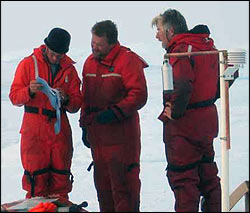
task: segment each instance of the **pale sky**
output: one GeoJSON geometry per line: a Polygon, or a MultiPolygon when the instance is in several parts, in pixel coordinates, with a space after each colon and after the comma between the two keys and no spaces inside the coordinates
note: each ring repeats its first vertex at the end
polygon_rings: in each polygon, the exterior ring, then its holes
{"type": "Polygon", "coordinates": [[[44,39],[52,28],[57,27],[62,27],[71,33],[71,47],[82,49],[90,49],[90,42],[91,36],[90,29],[96,22],[109,19],[116,23],[118,28],[118,37],[121,44],[135,44],[140,43],[151,44],[161,48],[160,44],[155,38],[155,29],[151,28],[151,21],[155,16],[169,8],[176,9],[180,11],[186,19],[189,29],[198,24],[206,24],[210,29],[212,38],[213,38],[218,49],[239,47],[240,48],[248,49],[249,43],[249,1],[114,1],[15,1],[1,1],[1,48],[2,54],[11,51],[26,49],[32,49],[41,45],[44,39]]]}

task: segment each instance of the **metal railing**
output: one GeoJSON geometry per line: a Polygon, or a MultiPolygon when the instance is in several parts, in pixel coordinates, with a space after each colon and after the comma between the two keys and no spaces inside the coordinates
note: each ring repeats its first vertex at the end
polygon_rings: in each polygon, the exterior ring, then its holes
{"type": "Polygon", "coordinates": [[[245,212],[249,212],[249,181],[245,181],[239,185],[232,193],[230,196],[230,210],[234,207],[243,196],[245,196],[245,212]]]}

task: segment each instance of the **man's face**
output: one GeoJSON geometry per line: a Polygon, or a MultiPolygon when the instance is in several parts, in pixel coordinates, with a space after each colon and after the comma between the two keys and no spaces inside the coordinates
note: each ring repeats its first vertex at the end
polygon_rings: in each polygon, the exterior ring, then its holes
{"type": "Polygon", "coordinates": [[[64,54],[60,54],[53,51],[47,47],[46,48],[46,52],[45,52],[48,59],[51,64],[58,64],[60,63],[60,59],[64,56],[64,54]]]}
{"type": "Polygon", "coordinates": [[[169,41],[166,36],[166,34],[163,28],[162,23],[160,20],[157,22],[156,28],[157,26],[156,39],[159,39],[157,40],[161,41],[162,45],[162,48],[166,49],[169,43],[169,41]]]}
{"type": "Polygon", "coordinates": [[[93,56],[98,59],[103,59],[110,51],[114,45],[114,44],[109,45],[106,36],[100,37],[99,37],[93,33],[92,34],[91,46],[92,50],[93,56]]]}

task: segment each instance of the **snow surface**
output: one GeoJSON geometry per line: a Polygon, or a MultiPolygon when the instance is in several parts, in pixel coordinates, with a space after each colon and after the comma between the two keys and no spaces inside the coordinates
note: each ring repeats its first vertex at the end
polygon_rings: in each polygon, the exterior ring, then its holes
{"type": "MultiPolygon", "coordinates": [[[[142,134],[141,139],[142,148],[141,155],[141,170],[140,177],[142,185],[141,188],[141,211],[168,212],[174,211],[174,197],[167,180],[165,173],[166,163],[164,149],[164,145],[162,141],[162,124],[157,118],[162,109],[162,83],[160,65],[153,65],[154,59],[157,55],[145,51],[145,44],[137,44],[130,48],[138,53],[150,63],[150,67],[145,70],[148,88],[148,100],[146,106],[139,111],[140,115],[141,130],[142,134]]],[[[3,54],[1,61],[1,137],[1,203],[10,202],[24,198],[26,192],[22,190],[21,181],[23,173],[20,157],[20,137],[19,130],[21,125],[23,113],[23,107],[17,107],[12,105],[8,97],[10,87],[15,71],[17,65],[23,57],[30,54],[32,50],[23,50],[3,54]]],[[[230,174],[230,194],[240,184],[244,181],[249,180],[249,74],[248,63],[240,71],[240,76],[230,89],[230,107],[231,139],[231,148],[229,152],[230,174]]],[[[72,171],[74,178],[73,190],[70,194],[70,199],[75,202],[79,203],[86,200],[89,204],[87,211],[99,211],[98,203],[96,193],[93,182],[93,169],[88,173],[87,168],[92,161],[90,151],[81,143],[81,131],[78,125],[79,113],[73,114],[68,114],[72,128],[74,145],[74,154],[72,164],[72,171]]],[[[79,77],[81,77],[82,64],[90,52],[73,49],[70,52],[70,56],[77,62],[76,67],[78,71],[79,77]]],[[[215,149],[216,153],[215,158],[219,168],[219,176],[221,176],[221,149],[219,135],[215,140],[215,149]]],[[[244,199],[241,199],[239,203],[234,207],[232,211],[244,211],[244,199]]],[[[218,111],[220,114],[220,101],[217,101],[218,111]]],[[[157,57],[162,57],[159,53],[157,57]]]]}

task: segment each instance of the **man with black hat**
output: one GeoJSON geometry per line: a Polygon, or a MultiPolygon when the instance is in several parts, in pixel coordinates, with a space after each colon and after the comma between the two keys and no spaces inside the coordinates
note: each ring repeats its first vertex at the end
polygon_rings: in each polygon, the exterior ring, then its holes
{"type": "Polygon", "coordinates": [[[24,106],[24,115],[22,125],[20,130],[21,136],[21,157],[24,173],[22,180],[22,188],[27,191],[26,198],[41,196],[47,197],[53,195],[59,196],[59,201],[64,204],[71,205],[71,203],[68,199],[68,194],[72,189],[73,176],[70,171],[73,151],[72,140],[72,132],[66,112],[75,113],[79,110],[81,104],[80,81],[72,59],[65,54],[68,53],[71,36],[66,30],[59,28],[55,28],[50,31],[48,37],[44,39],[45,45],[35,48],[33,53],[29,56],[24,58],[18,65],[10,91],[9,97],[13,105],[20,106],[24,106]],[[59,99],[61,124],[59,133],[55,133],[54,129],[54,125],[57,119],[56,112],[47,96],[42,91],[44,86],[36,81],[37,77],[44,79],[52,90],[58,92],[59,99]]]}

